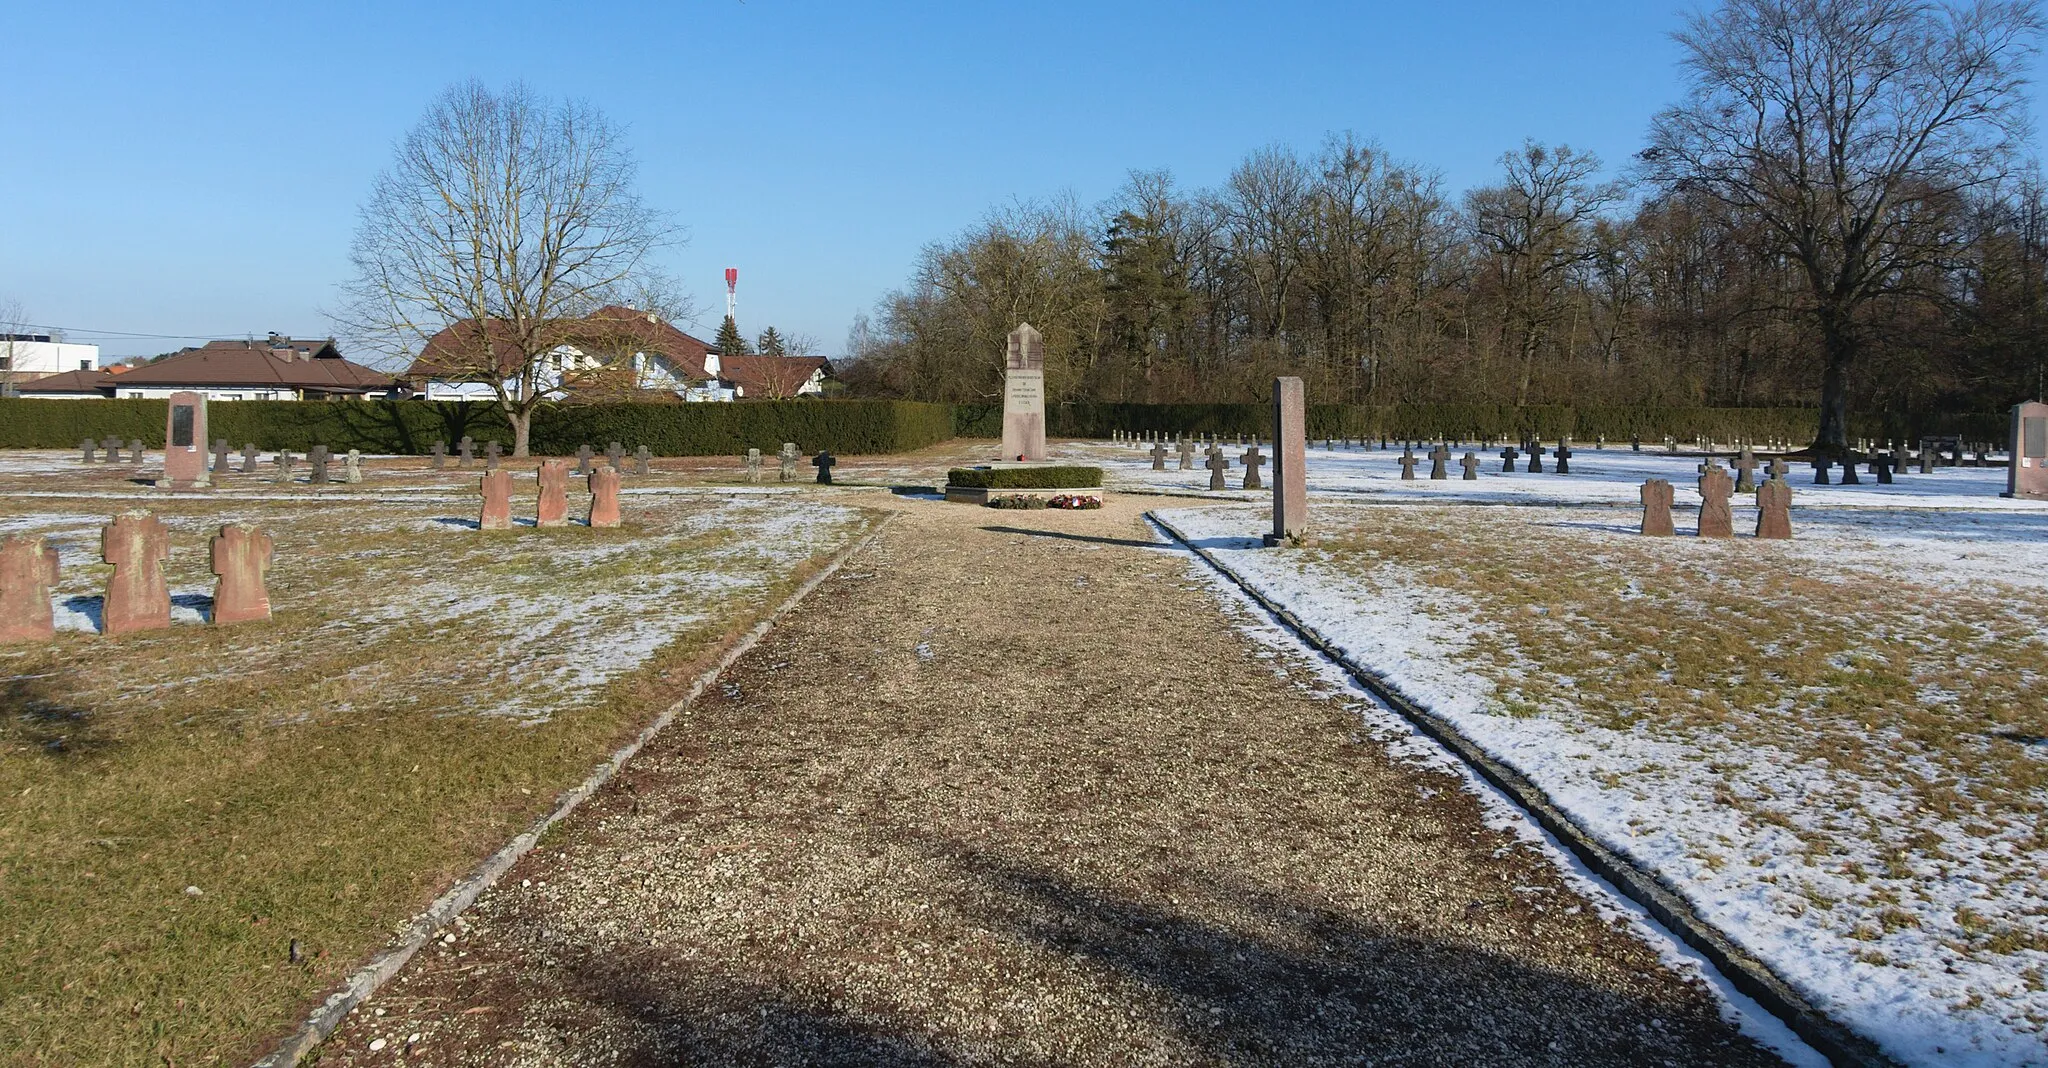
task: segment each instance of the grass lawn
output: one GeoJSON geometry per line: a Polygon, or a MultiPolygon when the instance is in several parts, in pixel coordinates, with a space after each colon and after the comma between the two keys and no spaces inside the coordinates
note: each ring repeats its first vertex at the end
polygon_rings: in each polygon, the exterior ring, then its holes
{"type": "MultiPolygon", "coordinates": [[[[1229,549],[1224,560],[1492,751],[1515,763],[1590,829],[1658,873],[1718,924],[1830,1009],[1911,1060],[1939,1061],[1974,1048],[1996,1063],[2038,1046],[2048,1022],[2048,741],[2048,590],[2038,571],[2048,551],[2037,517],[1900,512],[1795,512],[1796,542],[1638,537],[1632,509],[1414,506],[1320,509],[1317,548],[1291,554],[1229,549]]],[[[1224,534],[1228,521],[1174,512],[1193,537],[1224,534]]]]}
{"type": "MultiPolygon", "coordinates": [[[[48,645],[0,647],[0,940],[0,1064],[247,1063],[446,885],[543,811],[617,744],[678,697],[716,649],[871,522],[871,514],[805,497],[627,496],[623,529],[474,532],[474,496],[377,503],[340,494],[314,503],[236,499],[153,501],[173,533],[169,575],[174,599],[197,608],[211,588],[205,541],[221,521],[257,521],[276,538],[272,621],[219,628],[192,623],[118,640],[72,629],[48,645]]],[[[66,616],[89,618],[107,569],[97,563],[97,525],[137,500],[0,500],[0,533],[45,532],[64,550],[66,616]]]]}

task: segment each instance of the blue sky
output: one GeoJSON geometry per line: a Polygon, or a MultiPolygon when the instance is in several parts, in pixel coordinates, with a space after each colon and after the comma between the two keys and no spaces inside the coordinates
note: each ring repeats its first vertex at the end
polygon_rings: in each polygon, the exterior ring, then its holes
{"type": "Polygon", "coordinates": [[[657,3],[116,4],[17,0],[0,6],[0,145],[0,301],[18,300],[32,320],[102,344],[105,357],[165,351],[190,341],[100,334],[327,334],[358,205],[398,139],[446,84],[472,76],[586,99],[629,128],[645,197],[686,226],[690,240],[667,259],[706,312],[694,332],[710,337],[723,306],[722,268],[740,268],[740,326],[812,334],[836,355],[852,318],[905,280],[920,246],[961,231],[993,204],[1068,193],[1090,205],[1111,195],[1130,169],[1168,168],[1186,188],[1217,184],[1248,151],[1275,142],[1310,151],[1331,131],[1353,130],[1406,160],[1438,169],[1454,192],[1491,180],[1499,154],[1529,137],[1595,151],[1614,168],[1638,147],[1651,114],[1679,93],[1673,30],[1686,7],[1653,3],[1042,3],[864,4],[715,0],[657,3]]]}

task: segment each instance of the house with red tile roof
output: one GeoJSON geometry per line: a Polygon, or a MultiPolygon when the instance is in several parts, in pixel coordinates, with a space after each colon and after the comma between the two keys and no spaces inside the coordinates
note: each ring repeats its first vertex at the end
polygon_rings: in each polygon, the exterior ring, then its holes
{"type": "Polygon", "coordinates": [[[388,398],[399,395],[400,386],[392,375],[343,359],[332,339],[314,341],[271,335],[264,339],[219,340],[122,371],[76,371],[24,384],[20,389],[23,396],[84,398],[91,391],[101,397],[161,399],[181,390],[201,393],[214,401],[388,398]]]}

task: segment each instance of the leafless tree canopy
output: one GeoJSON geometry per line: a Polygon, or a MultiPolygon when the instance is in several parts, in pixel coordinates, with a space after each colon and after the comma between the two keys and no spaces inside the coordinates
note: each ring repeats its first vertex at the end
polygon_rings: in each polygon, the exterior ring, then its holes
{"type": "Polygon", "coordinates": [[[1602,161],[1559,144],[1534,140],[1504,154],[1495,179],[1458,197],[1427,166],[1392,158],[1371,142],[1340,133],[1309,154],[1273,146],[1252,151],[1217,189],[1181,189],[1164,173],[1137,171],[1112,199],[1090,210],[1065,202],[1009,206],[924,253],[910,282],[859,325],[839,375],[854,391],[967,402],[999,395],[1003,333],[1027,319],[1045,333],[1047,389],[1055,401],[1253,401],[1276,373],[1302,375],[1318,400],[1384,404],[1822,405],[1827,433],[1839,445],[1847,403],[1891,413],[2001,409],[2038,387],[2048,369],[2048,195],[2030,167],[2013,160],[2027,126],[2019,89],[2041,27],[2031,5],[2001,2],[1955,7],[1891,0],[1731,0],[1684,27],[1689,95],[1657,119],[1634,187],[1603,179],[1602,161]]]}
{"type": "Polygon", "coordinates": [[[401,360],[415,355],[443,328],[459,327],[462,344],[441,349],[446,376],[491,383],[515,428],[515,454],[525,454],[531,411],[545,399],[539,386],[543,358],[573,333],[573,323],[605,304],[650,299],[670,291],[650,260],[655,251],[678,238],[673,226],[640,200],[634,188],[637,167],[619,128],[585,103],[545,101],[520,84],[500,93],[471,81],[446,91],[404,140],[364,206],[350,256],[356,272],[341,319],[353,337],[401,360]]]}
{"type": "Polygon", "coordinates": [[[1872,298],[1921,284],[1958,261],[1963,228],[1954,224],[1974,192],[2006,178],[2028,124],[2020,93],[2041,25],[2031,4],[1990,0],[1960,7],[1904,0],[1732,0],[1715,13],[1696,15],[1680,34],[1692,87],[1688,100],[1658,116],[1645,157],[1653,177],[1670,190],[1702,194],[1738,217],[1753,221],[1766,248],[1790,258],[1804,279],[1804,307],[1813,317],[1824,351],[1822,442],[1838,446],[1845,442],[1845,377],[1858,361],[1859,310],[1872,298]]]}

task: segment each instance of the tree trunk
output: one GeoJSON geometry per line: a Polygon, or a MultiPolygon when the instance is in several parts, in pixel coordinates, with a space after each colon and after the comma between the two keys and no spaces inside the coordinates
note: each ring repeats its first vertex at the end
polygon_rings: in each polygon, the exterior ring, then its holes
{"type": "Polygon", "coordinates": [[[1856,344],[1844,315],[1824,313],[1820,317],[1825,363],[1821,393],[1819,430],[1813,445],[1816,452],[1831,456],[1838,456],[1847,451],[1848,439],[1846,417],[1846,372],[1855,355],[1856,344]]]}
{"type": "Polygon", "coordinates": [[[529,445],[532,415],[532,410],[515,410],[507,414],[514,433],[512,457],[523,458],[529,456],[529,445]]]}

